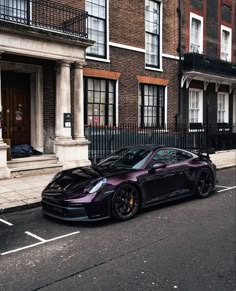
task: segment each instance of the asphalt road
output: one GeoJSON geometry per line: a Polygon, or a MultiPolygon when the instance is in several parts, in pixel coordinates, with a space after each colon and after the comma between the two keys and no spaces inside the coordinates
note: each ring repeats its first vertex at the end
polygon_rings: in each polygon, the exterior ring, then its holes
{"type": "Polygon", "coordinates": [[[218,181],[216,190],[209,198],[201,200],[195,199],[189,199],[156,207],[143,211],[132,220],[122,223],[108,221],[97,223],[66,223],[44,217],[39,208],[9,214],[0,216],[0,290],[48,290],[84,290],[88,291],[99,290],[103,291],[128,290],[171,290],[202,291],[206,290],[223,291],[232,291],[236,290],[235,281],[235,242],[236,238],[235,227],[235,200],[236,188],[230,188],[236,185],[236,168],[218,172],[218,181]]]}

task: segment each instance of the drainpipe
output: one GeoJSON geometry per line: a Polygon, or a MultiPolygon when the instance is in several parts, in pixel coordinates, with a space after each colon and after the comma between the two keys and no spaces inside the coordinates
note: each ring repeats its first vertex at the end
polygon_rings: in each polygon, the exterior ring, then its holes
{"type": "Polygon", "coordinates": [[[176,123],[177,125],[180,121],[181,109],[181,86],[182,68],[181,62],[182,56],[182,31],[181,24],[182,20],[181,5],[181,0],[178,0],[178,6],[177,10],[178,16],[178,29],[179,33],[178,42],[179,63],[178,64],[178,112],[176,115],[176,123]]]}

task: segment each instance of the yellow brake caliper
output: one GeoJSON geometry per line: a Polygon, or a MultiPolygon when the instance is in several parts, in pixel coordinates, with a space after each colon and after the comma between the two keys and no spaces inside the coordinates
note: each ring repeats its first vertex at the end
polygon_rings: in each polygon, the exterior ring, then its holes
{"type": "Polygon", "coordinates": [[[131,209],[134,203],[134,199],[133,195],[130,195],[128,203],[129,203],[129,208],[131,209]]]}

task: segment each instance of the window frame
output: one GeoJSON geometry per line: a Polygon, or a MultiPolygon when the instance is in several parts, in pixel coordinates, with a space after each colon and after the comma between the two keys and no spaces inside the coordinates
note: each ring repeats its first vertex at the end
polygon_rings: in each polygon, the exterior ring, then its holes
{"type": "Polygon", "coordinates": [[[154,84],[139,83],[139,105],[138,103],[139,108],[138,113],[139,111],[139,127],[142,128],[150,128],[155,127],[153,128],[163,129],[165,128],[166,120],[166,102],[167,104],[166,95],[166,86],[162,86],[154,84]],[[156,117],[156,121],[155,119],[156,124],[153,123],[153,126],[149,126],[149,125],[145,123],[145,112],[145,107],[149,107],[156,108],[156,115],[148,116],[146,116],[147,118],[149,117],[153,118],[156,117]],[[156,88],[158,96],[157,97],[157,101],[155,106],[154,101],[155,96],[150,94],[147,95],[148,99],[148,104],[145,104],[145,86],[149,87],[148,88],[148,93],[150,89],[150,87],[156,88]],[[163,93],[162,100],[163,104],[160,106],[160,87],[162,90],[162,95],[163,93]],[[161,118],[162,120],[159,119],[159,109],[161,108],[162,112],[162,116],[161,118]],[[149,104],[149,99],[153,97],[153,101],[152,104],[149,104]]]}
{"type": "MultiPolygon", "coordinates": [[[[10,4],[8,5],[2,4],[0,3],[1,7],[3,11],[3,15],[8,15],[8,20],[16,22],[15,21],[20,24],[30,24],[32,20],[32,2],[25,2],[25,0],[12,0],[10,4]],[[7,14],[7,10],[9,10],[9,13],[7,14]],[[10,5],[13,4],[15,5],[10,5]],[[23,5],[23,9],[22,7],[23,5]],[[22,14],[23,12],[23,16],[22,14]]],[[[1,13],[1,8],[0,11],[1,13]]]]}
{"type": "Polygon", "coordinates": [[[218,92],[217,95],[217,124],[228,124],[229,122],[229,93],[227,92],[218,92]],[[224,97],[224,110],[219,110],[219,97],[221,95],[225,96],[224,97]],[[224,115],[223,122],[219,120],[219,111],[222,112],[223,112],[224,115]]]}
{"type": "MultiPolygon", "coordinates": [[[[90,125],[98,124],[96,125],[112,126],[116,126],[117,122],[117,80],[109,79],[84,76],[84,124],[87,125],[92,124],[90,125]],[[98,102],[94,102],[94,92],[98,92],[95,89],[91,90],[93,93],[93,102],[89,102],[88,93],[89,92],[88,87],[88,80],[91,79],[94,83],[95,79],[97,81],[105,81],[105,103],[98,102]],[[88,105],[91,104],[99,104],[99,108],[101,104],[104,104],[105,110],[104,118],[105,122],[102,124],[100,122],[94,122],[94,110],[92,113],[93,120],[90,124],[88,118],[88,105]],[[109,103],[109,92],[110,94],[109,87],[109,82],[112,82],[113,86],[113,103],[109,103]],[[112,110],[112,114],[113,120],[112,124],[109,124],[109,106],[113,106],[112,110]]],[[[99,116],[100,118],[100,114],[99,112],[99,116]]],[[[101,83],[100,86],[101,88],[101,83]]],[[[101,90],[100,93],[102,92],[101,90]]]]}
{"type": "Polygon", "coordinates": [[[228,62],[231,62],[232,56],[232,28],[222,25],[221,26],[220,46],[220,59],[228,62]],[[223,51],[222,49],[223,41],[222,43],[223,37],[222,37],[223,35],[223,31],[225,31],[229,33],[229,46],[227,50],[227,52],[223,51]],[[226,61],[222,56],[223,53],[227,53],[229,57],[226,61]]]}
{"type": "Polygon", "coordinates": [[[190,88],[189,87],[188,102],[189,102],[188,109],[188,114],[189,124],[194,124],[194,125],[198,124],[202,124],[203,122],[203,91],[202,89],[190,88]],[[190,115],[190,110],[193,110],[197,108],[190,108],[190,96],[191,92],[202,93],[200,94],[199,95],[199,102],[198,100],[199,105],[198,118],[197,122],[191,122],[190,115]]]}
{"type": "Polygon", "coordinates": [[[145,15],[144,20],[145,38],[145,69],[153,70],[158,71],[162,71],[162,41],[163,43],[162,36],[162,31],[163,13],[163,5],[162,0],[145,0],[145,15]],[[158,58],[158,64],[156,65],[149,64],[146,62],[147,52],[147,47],[146,42],[147,44],[146,36],[147,34],[152,35],[154,35],[153,33],[147,32],[146,29],[146,20],[147,22],[146,15],[146,11],[147,1],[151,1],[157,3],[159,6],[159,35],[157,34],[154,34],[156,35],[158,36],[159,43],[157,44],[158,48],[157,56],[158,58]]]}
{"type": "MultiPolygon", "coordinates": [[[[105,18],[97,17],[99,16],[94,16],[88,13],[88,18],[87,22],[88,28],[88,38],[90,38],[89,31],[89,17],[98,19],[104,21],[104,53],[103,55],[99,55],[94,53],[89,53],[88,51],[90,47],[89,46],[86,50],[86,59],[88,59],[100,61],[109,61],[109,19],[109,12],[108,14],[109,8],[109,0],[105,0],[105,18]]],[[[87,12],[86,7],[87,0],[86,0],[85,3],[85,9],[87,12]]],[[[92,2],[92,0],[88,0],[90,2],[92,2]]],[[[96,46],[96,42],[95,40],[95,44],[96,46]]],[[[91,39],[92,41],[92,38],[91,39]]]]}
{"type": "Polygon", "coordinates": [[[203,41],[204,25],[204,18],[201,16],[194,13],[190,12],[190,21],[189,34],[190,32],[189,41],[189,52],[202,54],[203,52],[203,41]],[[200,29],[199,44],[199,51],[197,52],[192,51],[191,47],[192,43],[192,32],[191,34],[192,28],[192,20],[194,19],[200,21],[201,25],[200,29]]]}

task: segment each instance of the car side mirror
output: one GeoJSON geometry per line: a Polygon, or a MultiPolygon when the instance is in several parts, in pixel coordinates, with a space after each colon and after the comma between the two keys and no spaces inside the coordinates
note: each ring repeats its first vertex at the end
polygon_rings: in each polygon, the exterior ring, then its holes
{"type": "Polygon", "coordinates": [[[164,163],[157,162],[159,163],[155,163],[148,172],[151,174],[153,174],[157,171],[155,170],[166,168],[167,165],[164,163]]]}

